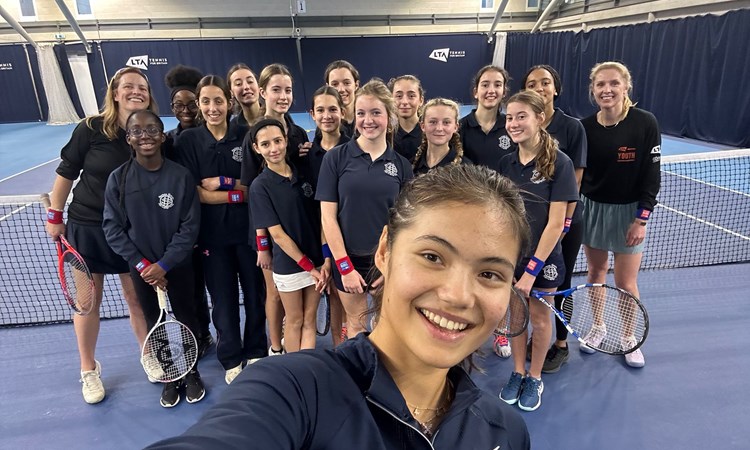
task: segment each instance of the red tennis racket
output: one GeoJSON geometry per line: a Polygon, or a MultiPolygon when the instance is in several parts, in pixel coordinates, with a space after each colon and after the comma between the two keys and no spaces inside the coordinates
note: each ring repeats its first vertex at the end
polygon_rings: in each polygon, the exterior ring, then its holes
{"type": "MultiPolygon", "coordinates": [[[[85,262],[78,252],[72,247],[65,237],[61,235],[56,241],[56,245],[58,258],[58,274],[64,297],[68,304],[74,312],[80,315],[86,315],[90,313],[95,303],[95,290],[93,278],[85,262]]],[[[48,194],[43,194],[40,199],[46,209],[50,209],[50,200],[48,194]]]]}

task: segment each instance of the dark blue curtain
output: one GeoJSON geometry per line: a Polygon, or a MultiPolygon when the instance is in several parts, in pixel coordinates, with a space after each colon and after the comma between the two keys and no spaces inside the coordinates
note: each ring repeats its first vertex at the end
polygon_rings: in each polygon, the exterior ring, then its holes
{"type": "MultiPolygon", "coordinates": [[[[0,123],[19,122],[28,122],[46,120],[40,116],[31,76],[29,70],[25,51],[22,44],[0,45],[0,92],[2,92],[4,107],[0,108],[0,123]]],[[[35,48],[28,46],[29,54],[33,62],[32,67],[36,62],[35,48]]],[[[41,88],[41,80],[37,78],[37,86],[41,88]]],[[[43,96],[41,89],[38,95],[43,96]]],[[[42,110],[46,111],[46,104],[42,110]]]]}
{"type": "Polygon", "coordinates": [[[738,10],[719,16],[703,16],[594,30],[587,33],[564,32],[535,34],[509,33],[506,55],[506,67],[516,81],[511,88],[517,90],[528,68],[536,64],[550,64],[559,71],[563,80],[563,92],[557,102],[558,106],[577,117],[586,117],[597,110],[588,97],[589,71],[598,61],[615,60],[627,65],[633,77],[633,98],[639,106],[655,114],[664,133],[741,147],[750,147],[750,89],[743,88],[750,76],[750,54],[746,48],[750,38],[750,10],[738,10]]]}
{"type": "Polygon", "coordinates": [[[486,37],[481,35],[435,35],[429,36],[357,37],[335,38],[311,38],[302,40],[303,67],[305,72],[305,90],[310,94],[324,83],[323,77],[326,66],[334,60],[343,59],[352,63],[359,70],[362,84],[372,77],[378,77],[387,82],[390,78],[404,74],[411,74],[419,77],[428,98],[441,96],[454,99],[466,104],[473,101],[471,93],[471,80],[478,69],[491,62],[494,45],[487,43],[486,37]]]}

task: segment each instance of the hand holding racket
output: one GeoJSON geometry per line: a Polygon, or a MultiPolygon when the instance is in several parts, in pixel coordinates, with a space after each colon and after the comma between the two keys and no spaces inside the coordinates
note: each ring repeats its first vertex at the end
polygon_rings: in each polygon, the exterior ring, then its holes
{"type": "Polygon", "coordinates": [[[627,291],[603,284],[584,284],[559,292],[531,291],[531,296],[537,299],[551,309],[566,328],[582,344],[596,351],[612,355],[621,355],[630,353],[641,347],[647,338],[649,327],[649,321],[646,309],[638,299],[627,291]],[[560,312],[543,297],[552,297],[558,295],[564,296],[560,312]]]}
{"type": "MultiPolygon", "coordinates": [[[[95,288],[93,278],[85,262],[78,252],[68,242],[64,235],[60,234],[55,240],[58,259],[58,275],[65,300],[74,312],[80,315],[86,315],[90,313],[95,303],[95,288]]],[[[40,199],[46,210],[50,208],[49,194],[43,194],[40,199]]]]}
{"type": "Polygon", "coordinates": [[[147,335],[141,354],[141,363],[147,375],[156,380],[163,383],[175,381],[184,377],[194,366],[197,361],[198,352],[196,339],[188,327],[175,319],[167,310],[167,296],[164,290],[156,288],[161,313],[157,322],[147,335]]]}

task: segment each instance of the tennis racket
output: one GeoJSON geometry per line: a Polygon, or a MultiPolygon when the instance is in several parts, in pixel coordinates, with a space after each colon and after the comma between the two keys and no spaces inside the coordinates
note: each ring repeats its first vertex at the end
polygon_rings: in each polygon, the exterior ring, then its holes
{"type": "Polygon", "coordinates": [[[530,294],[551,309],[566,328],[580,343],[596,351],[612,355],[622,355],[630,353],[641,347],[647,338],[649,327],[648,313],[642,303],[634,296],[625,290],[603,284],[584,284],[563,291],[550,293],[548,292],[532,290],[530,294]],[[558,310],[543,297],[552,297],[558,295],[565,296],[561,305],[562,312],[558,310]]]}
{"type": "Polygon", "coordinates": [[[515,337],[521,334],[527,329],[529,320],[529,314],[528,305],[522,295],[517,292],[513,287],[511,293],[509,303],[504,317],[500,322],[498,326],[495,330],[495,334],[503,335],[507,338],[515,337]]]}
{"type": "MultiPolygon", "coordinates": [[[[64,298],[73,311],[80,315],[86,315],[90,313],[95,303],[95,288],[93,278],[85,262],[78,252],[73,248],[64,236],[60,235],[56,241],[58,261],[58,274],[64,298]]],[[[51,205],[48,193],[44,194],[39,198],[47,211],[51,205]]]]}
{"type": "Polygon", "coordinates": [[[156,324],[148,333],[141,354],[141,363],[147,375],[151,378],[164,383],[175,381],[184,377],[194,366],[197,361],[198,351],[196,339],[188,327],[175,319],[167,310],[167,296],[164,290],[157,288],[157,296],[161,312],[156,324]]]}
{"type": "Polygon", "coordinates": [[[316,325],[316,332],[318,336],[323,336],[327,335],[330,329],[330,305],[328,299],[328,295],[324,291],[321,295],[319,303],[317,312],[316,325]]]}

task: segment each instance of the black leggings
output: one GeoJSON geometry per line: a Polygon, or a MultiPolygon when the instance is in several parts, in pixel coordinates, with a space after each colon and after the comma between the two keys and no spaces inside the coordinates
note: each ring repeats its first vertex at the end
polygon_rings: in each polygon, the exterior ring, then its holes
{"type": "MultiPolygon", "coordinates": [[[[579,221],[573,224],[572,223],[569,231],[564,237],[561,243],[562,247],[562,252],[566,271],[563,284],[559,286],[558,291],[569,289],[571,286],[571,282],[575,264],[582,242],[583,234],[583,222],[579,221]]],[[[563,324],[555,318],[556,334],[556,339],[562,341],[567,339],[568,332],[563,324]]],[[[555,297],[555,305],[558,310],[561,310],[562,304],[564,297],[559,295],[555,297]]]]}

